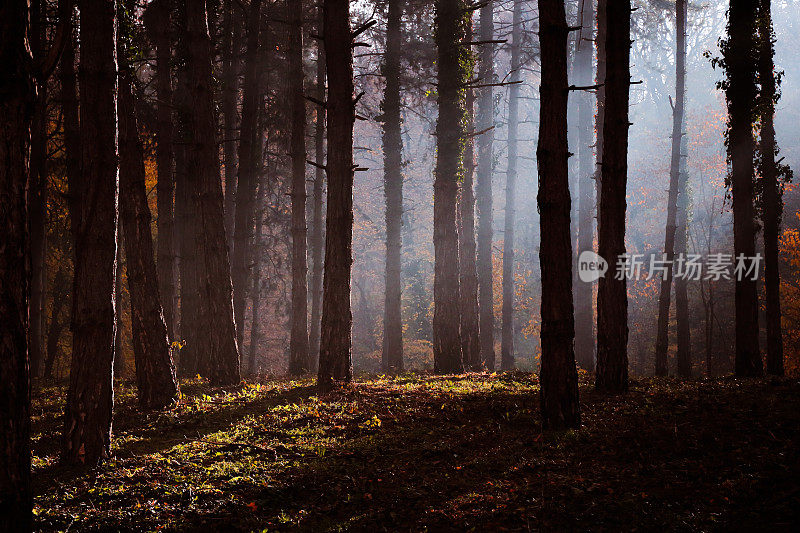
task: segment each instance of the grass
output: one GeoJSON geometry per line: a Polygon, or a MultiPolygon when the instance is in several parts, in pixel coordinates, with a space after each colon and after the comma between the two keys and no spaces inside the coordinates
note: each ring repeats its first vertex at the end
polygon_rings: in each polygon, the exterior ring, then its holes
{"type": "Polygon", "coordinates": [[[371,377],[318,397],[311,380],[247,383],[232,389],[215,389],[196,379],[182,384],[184,398],[172,411],[139,413],[131,383],[119,385],[112,460],[88,473],[64,469],[56,463],[64,389],[56,386],[39,389],[34,396],[34,475],[36,525],[41,530],[347,531],[645,529],[665,530],[792,529],[800,524],[800,387],[796,380],[707,380],[686,382],[650,379],[633,382],[630,394],[608,397],[597,394],[586,383],[581,386],[583,425],[579,430],[542,433],[538,417],[538,382],[527,372],[495,375],[371,377]]]}

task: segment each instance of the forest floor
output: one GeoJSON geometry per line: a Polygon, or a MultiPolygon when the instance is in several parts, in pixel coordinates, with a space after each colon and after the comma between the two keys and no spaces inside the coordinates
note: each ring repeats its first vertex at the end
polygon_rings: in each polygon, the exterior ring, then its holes
{"type": "Polygon", "coordinates": [[[539,419],[537,378],[527,373],[445,376],[363,377],[358,383],[318,396],[310,380],[250,382],[224,391],[195,380],[184,382],[181,404],[165,412],[138,412],[131,383],[118,387],[112,460],[89,472],[64,469],[56,463],[65,390],[60,386],[38,386],[33,398],[34,472],[36,528],[43,530],[346,531],[660,530],[795,530],[800,527],[800,382],[793,380],[633,380],[629,394],[607,397],[594,392],[584,375],[581,388],[582,429],[542,433],[539,419]]]}

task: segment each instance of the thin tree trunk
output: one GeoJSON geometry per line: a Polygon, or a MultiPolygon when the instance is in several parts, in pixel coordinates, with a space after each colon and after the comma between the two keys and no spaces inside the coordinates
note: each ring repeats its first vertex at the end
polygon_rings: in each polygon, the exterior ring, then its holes
{"type": "Polygon", "coordinates": [[[241,31],[241,19],[235,16],[233,0],[223,0],[223,73],[223,96],[222,108],[224,125],[223,153],[225,173],[224,208],[226,239],[230,251],[233,249],[233,239],[235,222],[235,194],[237,187],[237,144],[236,140],[239,135],[239,120],[237,110],[237,103],[239,92],[239,72],[240,62],[238,58],[240,49],[241,31]]]}
{"type": "MultiPolygon", "coordinates": [[[[606,8],[607,0],[597,0],[597,30],[595,41],[597,59],[596,82],[598,86],[596,93],[597,105],[597,111],[595,115],[595,129],[596,133],[595,152],[596,167],[595,171],[596,207],[599,215],[599,210],[602,178],[603,136],[603,131],[605,116],[605,99],[606,89],[605,85],[606,73],[606,49],[607,29],[606,8]]],[[[595,346],[595,365],[597,355],[595,346]]]]}
{"type": "MultiPolygon", "coordinates": [[[[493,87],[488,86],[478,89],[477,131],[485,132],[478,136],[477,179],[476,195],[478,219],[477,244],[477,264],[479,291],[480,335],[480,347],[482,360],[487,369],[494,370],[496,357],[494,346],[494,305],[492,251],[492,227],[493,223],[492,192],[494,116],[493,87]]],[[[478,84],[487,85],[494,82],[493,58],[493,44],[489,43],[493,38],[493,1],[487,0],[480,11],[479,41],[484,42],[481,46],[479,56],[478,84]]]]}
{"type": "MultiPolygon", "coordinates": [[[[47,241],[47,160],[48,118],[47,114],[48,98],[48,89],[46,81],[38,83],[38,93],[35,101],[31,134],[30,177],[29,191],[30,201],[31,290],[29,328],[29,356],[31,377],[38,377],[43,355],[43,334],[47,277],[45,260],[47,241]]],[[[46,17],[44,0],[32,0],[30,4],[30,32],[29,39],[34,61],[40,62],[45,53],[46,41],[46,17]]]]}
{"type": "MultiPolygon", "coordinates": [[[[682,276],[675,280],[677,351],[677,361],[678,375],[684,378],[690,378],[692,374],[692,367],[690,337],[688,286],[688,280],[682,276]]],[[[687,157],[688,142],[684,131],[681,144],[680,178],[678,196],[678,210],[675,247],[676,255],[686,257],[687,252],[689,199],[687,157]]]]}
{"type": "MultiPolygon", "coordinates": [[[[755,256],[754,188],[753,177],[754,140],[752,130],[754,101],[756,97],[756,65],[752,59],[755,42],[754,34],[756,29],[757,0],[731,0],[728,16],[729,39],[723,48],[723,54],[728,74],[728,85],[726,91],[729,116],[728,151],[731,168],[731,181],[734,227],[734,257],[751,258],[755,256]]],[[[757,281],[748,277],[735,281],[735,315],[736,357],[735,372],[737,376],[760,376],[764,371],[759,349],[757,281]]]]}
{"type": "Polygon", "coordinates": [[[458,254],[458,240],[456,218],[458,185],[463,175],[463,149],[465,138],[464,124],[465,112],[465,86],[468,76],[466,65],[468,51],[463,44],[468,16],[463,0],[438,0],[436,4],[436,41],[438,52],[438,106],[439,112],[436,129],[437,151],[434,185],[434,247],[435,255],[434,278],[434,307],[433,330],[434,368],[436,373],[454,373],[463,371],[460,334],[458,254]]]}
{"type": "MultiPolygon", "coordinates": [[[[468,88],[465,96],[466,117],[465,130],[468,136],[465,143],[463,161],[464,171],[458,205],[459,268],[460,298],[460,323],[463,361],[466,369],[480,372],[482,365],[480,350],[478,292],[476,255],[474,175],[475,167],[474,140],[474,105],[475,101],[474,90],[468,88]]],[[[470,16],[465,37],[466,42],[473,41],[472,21],[470,16]]]]}
{"type": "Polygon", "coordinates": [[[350,6],[348,0],[323,0],[324,17],[323,32],[325,47],[326,70],[329,80],[327,106],[327,122],[328,156],[327,169],[328,183],[326,233],[320,354],[317,385],[322,391],[331,388],[333,380],[349,382],[352,378],[351,340],[352,316],[350,301],[350,283],[352,258],[353,202],[353,184],[354,172],[352,146],[355,109],[353,94],[353,72],[352,41],[350,25],[350,6]]]}
{"type": "Polygon", "coordinates": [[[400,85],[401,24],[403,7],[402,0],[389,0],[388,7],[386,46],[383,74],[386,83],[382,105],[383,115],[384,191],[386,206],[386,253],[385,276],[384,332],[382,356],[382,367],[384,371],[395,373],[403,370],[403,349],[401,303],[402,281],[401,239],[403,208],[403,181],[402,164],[403,150],[400,109],[401,104],[400,85]]]}
{"type": "Polygon", "coordinates": [[[255,225],[253,272],[252,281],[253,285],[251,290],[252,298],[252,315],[248,365],[248,373],[252,376],[256,375],[258,370],[257,363],[257,357],[261,336],[260,310],[261,300],[261,287],[263,243],[264,212],[266,208],[266,192],[268,184],[269,175],[266,171],[262,176],[258,187],[256,221],[255,225]]]}
{"type": "Polygon", "coordinates": [[[542,349],[540,374],[542,423],[545,430],[580,426],[577,377],[573,346],[574,330],[572,287],[572,248],[570,238],[570,214],[571,206],[568,171],[567,116],[568,91],[567,60],[567,42],[568,32],[563,0],[539,0],[539,33],[541,46],[542,76],[540,91],[541,103],[537,155],[539,178],[538,204],[541,224],[540,266],[542,275],[541,332],[542,349]]]}
{"type": "Polygon", "coordinates": [[[80,25],[80,95],[81,185],[75,199],[79,211],[72,217],[74,222],[75,264],[72,317],[73,344],[69,389],[64,420],[64,444],[62,455],[64,462],[94,465],[109,456],[113,405],[113,359],[117,318],[114,302],[118,216],[117,211],[118,189],[116,76],[116,21],[115,2],[111,0],[82,0],[79,4],[81,16],[80,25]]]}
{"type": "MultiPolygon", "coordinates": [[[[184,41],[182,48],[186,55],[185,92],[179,100],[180,118],[185,130],[186,142],[184,147],[186,192],[189,196],[188,208],[193,215],[188,227],[183,228],[194,247],[181,252],[198,256],[192,263],[195,278],[197,303],[191,307],[182,302],[183,322],[192,322],[192,339],[186,337],[194,355],[208,361],[208,377],[213,385],[232,385],[240,382],[240,368],[232,306],[230,268],[224,231],[223,202],[216,145],[210,39],[206,22],[206,2],[202,0],[186,0],[183,14],[184,41]]],[[[185,280],[182,273],[182,285],[185,280]]]]}
{"type": "Polygon", "coordinates": [[[134,97],[132,88],[133,76],[127,58],[128,49],[125,40],[129,37],[120,34],[118,54],[120,67],[119,80],[120,215],[125,245],[127,278],[131,304],[132,339],[135,362],[139,405],[146,409],[159,409],[177,401],[179,393],[166,325],[161,306],[151,232],[151,215],[147,201],[145,179],[144,154],[139,136],[134,97]]]}
{"type": "Polygon", "coordinates": [[[306,158],[305,136],[306,132],[306,116],[303,62],[303,0],[287,0],[289,27],[289,45],[287,53],[289,61],[289,91],[291,122],[291,159],[292,187],[291,195],[292,223],[292,297],[289,374],[294,375],[303,374],[311,370],[308,348],[307,250],[306,201],[306,182],[305,178],[306,158]]]}
{"type": "MultiPolygon", "coordinates": [[[[312,274],[311,283],[312,303],[309,348],[309,353],[313,370],[317,371],[320,346],[320,330],[323,272],[323,250],[324,246],[323,227],[323,191],[325,175],[325,169],[318,165],[315,170],[315,176],[313,188],[313,219],[311,243],[312,249],[312,274]]],[[[324,165],[325,153],[325,131],[326,109],[321,106],[316,106],[315,133],[315,154],[316,162],[320,165],[324,165]]],[[[324,44],[318,40],[317,47],[316,97],[321,102],[325,101],[325,86],[326,80],[324,50],[324,44]]],[[[322,33],[323,23],[323,0],[319,0],[318,11],[318,33],[322,33]]]]}
{"type": "MultiPolygon", "coordinates": [[[[599,255],[607,260],[612,267],[617,266],[617,260],[625,254],[625,227],[628,133],[629,126],[628,112],[630,77],[630,0],[607,1],[602,15],[606,22],[606,34],[605,51],[606,55],[604,128],[598,231],[599,241],[598,245],[599,255]]],[[[613,270],[600,278],[598,293],[598,337],[596,387],[600,390],[611,392],[627,391],[628,386],[627,327],[627,287],[625,276],[617,276],[613,270]]]]}
{"type": "Polygon", "coordinates": [[[177,279],[178,275],[175,242],[174,200],[175,192],[172,97],[170,29],[169,25],[172,8],[172,0],[157,0],[149,4],[145,16],[145,21],[156,49],[156,133],[156,163],[158,180],[156,185],[157,203],[157,252],[158,286],[169,338],[173,340],[177,340],[177,279]]]}
{"type": "MultiPolygon", "coordinates": [[[[594,113],[593,98],[589,92],[578,94],[578,149],[579,157],[577,230],[578,234],[577,255],[594,249],[594,222],[595,204],[593,179],[595,175],[594,164],[592,117],[594,113]]],[[[580,367],[590,372],[594,370],[594,350],[595,346],[594,325],[593,288],[592,283],[578,282],[575,288],[575,349],[576,359],[580,367]]],[[[589,86],[593,77],[593,35],[595,14],[592,0],[581,0],[581,29],[577,39],[577,45],[575,67],[577,85],[589,86]]]]}
{"type": "Polygon", "coordinates": [[[773,35],[770,0],[760,0],[758,76],[761,87],[760,102],[761,111],[760,168],[763,185],[763,213],[765,264],[767,357],[767,372],[772,375],[784,375],[783,345],[781,325],[780,282],[779,261],[779,242],[781,218],[783,208],[780,187],[778,182],[779,174],[775,158],[777,152],[774,122],[774,109],[777,98],[774,71],[773,35]]]}
{"type": "Polygon", "coordinates": [[[58,269],[54,276],[52,287],[52,302],[51,315],[46,338],[46,357],[42,377],[46,379],[53,377],[53,366],[59,352],[59,344],[63,331],[67,326],[68,318],[62,318],[62,313],[65,306],[68,302],[70,280],[68,279],[68,275],[63,267],[58,269]]]}
{"type": "Polygon", "coordinates": [[[261,153],[261,140],[258,128],[259,103],[261,99],[261,90],[260,83],[261,73],[259,48],[260,36],[261,0],[252,0],[249,9],[247,31],[247,55],[245,63],[245,76],[243,90],[242,116],[238,159],[239,161],[236,191],[236,204],[234,242],[231,263],[231,273],[234,291],[234,312],[238,346],[242,346],[246,311],[247,291],[249,284],[252,238],[254,219],[254,200],[256,189],[256,175],[260,165],[261,153]]]}
{"type": "Polygon", "coordinates": [[[0,331],[0,422],[4,430],[0,432],[0,512],[0,531],[28,531],[31,527],[32,495],[30,481],[30,382],[28,350],[31,261],[29,226],[30,222],[27,189],[29,181],[32,115],[36,95],[28,39],[28,3],[18,0],[4,3],[0,9],[0,60],[5,71],[0,80],[0,109],[3,119],[0,123],[0,185],[0,220],[3,230],[0,234],[0,319],[3,325],[0,331]]]}
{"type": "Polygon", "coordinates": [[[508,163],[506,177],[506,197],[503,260],[503,271],[502,288],[503,294],[501,348],[501,369],[506,370],[513,370],[515,365],[514,346],[514,236],[515,214],[515,193],[517,173],[518,142],[520,75],[521,29],[522,19],[522,0],[514,0],[511,58],[511,71],[509,93],[508,132],[508,163]]]}
{"type": "MultiPolygon", "coordinates": [[[[125,267],[123,259],[123,238],[121,235],[122,220],[120,216],[118,224],[118,238],[116,254],[116,262],[117,266],[115,280],[114,304],[117,314],[117,325],[115,333],[114,348],[114,374],[115,378],[120,379],[124,378],[126,364],[123,343],[124,318],[122,313],[123,305],[123,274],[125,267]]],[[[121,211],[121,207],[117,208],[121,211]]]]}
{"type": "Polygon", "coordinates": [[[655,375],[660,376],[668,376],[668,351],[669,321],[672,285],[673,265],[675,258],[675,247],[678,201],[680,181],[681,140],[683,133],[683,122],[685,95],[685,67],[686,45],[685,41],[686,23],[686,0],[676,0],[676,93],[673,114],[669,189],[667,204],[667,215],[664,254],[666,261],[666,271],[661,279],[657,325],[657,335],[655,349],[655,375]]]}

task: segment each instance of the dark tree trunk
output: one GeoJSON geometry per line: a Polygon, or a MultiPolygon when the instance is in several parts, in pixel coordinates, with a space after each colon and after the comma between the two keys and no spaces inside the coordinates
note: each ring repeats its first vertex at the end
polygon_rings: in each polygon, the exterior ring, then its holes
{"type": "Polygon", "coordinates": [[[266,208],[266,192],[268,185],[267,180],[271,179],[266,172],[262,174],[258,188],[257,203],[258,207],[256,215],[255,227],[253,271],[251,292],[252,296],[252,315],[248,365],[248,373],[254,377],[258,372],[257,357],[261,336],[260,310],[261,300],[261,288],[263,241],[264,212],[266,208]]]}
{"type": "MultiPolygon", "coordinates": [[[[677,335],[677,363],[678,375],[684,378],[690,378],[692,374],[692,367],[690,337],[690,328],[688,312],[689,301],[688,296],[688,280],[683,276],[675,280],[676,331],[677,335]]],[[[678,209],[675,248],[676,255],[681,255],[685,257],[687,253],[689,195],[688,182],[687,153],[688,142],[684,131],[682,138],[681,150],[680,178],[678,196],[678,209]]]]}
{"type": "Polygon", "coordinates": [[[232,305],[230,269],[224,231],[223,202],[216,145],[210,39],[206,22],[206,4],[204,0],[185,0],[182,21],[186,70],[184,83],[178,85],[186,91],[179,99],[179,114],[184,131],[185,143],[181,157],[185,158],[185,193],[189,196],[185,207],[192,216],[186,220],[188,226],[183,228],[186,247],[181,250],[183,260],[189,253],[197,256],[190,264],[189,281],[182,270],[181,284],[187,281],[189,291],[195,292],[190,301],[182,301],[182,322],[191,323],[190,334],[186,338],[193,356],[201,363],[208,361],[207,375],[213,385],[232,385],[240,382],[240,370],[232,305]]]}
{"type": "Polygon", "coordinates": [[[627,391],[628,385],[628,368],[627,345],[628,335],[626,278],[618,279],[615,270],[617,259],[625,255],[625,227],[628,133],[629,126],[628,112],[630,77],[630,0],[615,0],[606,2],[602,16],[606,20],[605,65],[604,127],[598,230],[598,254],[609,262],[610,271],[599,280],[598,299],[598,337],[596,387],[601,390],[611,392],[627,391]]]}
{"type": "Polygon", "coordinates": [[[289,372],[292,376],[303,374],[311,370],[308,348],[307,252],[306,199],[306,185],[305,181],[306,153],[305,139],[306,127],[306,116],[303,62],[303,0],[289,0],[287,4],[289,25],[289,46],[287,52],[289,63],[289,92],[291,120],[291,159],[292,187],[291,195],[292,215],[292,299],[289,372]]]}
{"type": "Polygon", "coordinates": [[[567,59],[567,42],[568,32],[563,0],[539,0],[539,32],[541,47],[542,79],[540,90],[541,105],[537,154],[539,181],[538,201],[541,229],[540,264],[542,280],[541,370],[540,374],[542,423],[545,430],[580,426],[577,377],[573,346],[574,330],[572,287],[572,250],[570,238],[570,214],[571,206],[568,172],[567,115],[568,92],[567,59]]]}
{"type": "Polygon", "coordinates": [[[81,184],[81,158],[79,112],[75,61],[76,41],[72,21],[74,13],[70,12],[70,23],[65,30],[67,36],[67,42],[64,48],[59,69],[61,92],[61,102],[63,117],[65,173],[67,178],[69,211],[73,235],[74,237],[79,220],[75,218],[79,213],[79,199],[81,184]]]}
{"type": "MultiPolygon", "coordinates": [[[[124,378],[125,370],[125,357],[123,343],[123,335],[124,321],[122,312],[123,306],[123,292],[124,288],[122,282],[125,265],[123,259],[123,238],[121,234],[122,219],[120,215],[118,226],[118,243],[116,253],[116,260],[117,266],[115,280],[114,305],[117,313],[117,327],[115,332],[114,349],[114,377],[118,379],[124,378]]],[[[118,206],[118,210],[121,210],[121,206],[118,206]]]]}
{"type": "Polygon", "coordinates": [[[177,279],[178,273],[174,234],[174,206],[175,184],[174,166],[172,96],[170,29],[169,23],[172,10],[171,0],[157,0],[149,4],[145,16],[145,22],[156,49],[156,72],[155,76],[156,92],[156,163],[158,180],[156,185],[157,203],[157,252],[158,286],[168,333],[170,340],[177,340],[177,279]]]}
{"type": "MultiPolygon", "coordinates": [[[[312,369],[317,370],[320,344],[320,330],[323,272],[323,250],[324,246],[323,227],[323,190],[325,175],[325,169],[318,165],[315,170],[315,176],[313,188],[313,221],[311,241],[312,253],[312,261],[311,296],[312,303],[309,347],[312,369]]],[[[321,106],[316,106],[315,133],[315,154],[316,162],[320,165],[324,165],[325,153],[325,123],[326,109],[321,106]]],[[[318,40],[317,47],[316,96],[321,103],[325,100],[325,71],[324,44],[318,40]]],[[[322,33],[323,23],[323,1],[319,0],[318,11],[318,33],[322,33]]]]}
{"type": "MultiPolygon", "coordinates": [[[[606,72],[606,49],[607,29],[606,8],[607,0],[597,0],[597,32],[595,38],[597,60],[596,81],[598,87],[596,92],[597,106],[597,111],[595,115],[595,129],[596,133],[595,152],[596,168],[595,173],[596,205],[599,216],[599,209],[602,177],[603,137],[603,129],[605,117],[605,98],[606,90],[605,86],[606,72]]],[[[597,354],[595,345],[595,365],[597,354]]]]}
{"type": "Polygon", "coordinates": [[[0,331],[0,421],[0,436],[0,531],[28,531],[31,527],[32,496],[30,482],[30,383],[28,351],[30,288],[30,248],[28,195],[29,173],[32,117],[36,95],[28,41],[28,3],[18,0],[4,3],[0,9],[0,62],[3,66],[3,74],[0,78],[0,109],[3,119],[0,123],[0,203],[0,220],[3,230],[0,234],[0,319],[3,325],[0,331]]]}
{"type": "Polygon", "coordinates": [[[147,201],[145,178],[144,155],[139,134],[132,84],[134,75],[128,66],[126,36],[120,32],[118,54],[120,68],[118,105],[119,109],[120,193],[120,216],[125,246],[127,277],[131,306],[132,341],[135,360],[139,404],[146,409],[162,408],[178,400],[179,394],[166,326],[161,306],[151,232],[151,215],[147,201]]]}
{"type": "Polygon", "coordinates": [[[509,94],[508,129],[508,161],[506,181],[506,198],[504,236],[502,289],[503,293],[501,349],[501,369],[506,370],[513,370],[515,365],[514,346],[514,236],[515,214],[515,192],[517,172],[519,109],[521,36],[522,14],[522,0],[514,0],[511,57],[511,70],[509,94]]]}
{"type": "Polygon", "coordinates": [[[353,92],[353,72],[352,41],[350,25],[350,8],[348,0],[323,0],[324,17],[323,32],[325,47],[326,70],[329,80],[327,106],[327,124],[328,156],[327,167],[328,184],[321,340],[317,385],[322,390],[331,388],[333,380],[349,382],[352,378],[351,340],[352,316],[350,304],[350,280],[352,260],[353,200],[353,184],[354,172],[352,146],[355,111],[353,92]]]}
{"type": "MultiPolygon", "coordinates": [[[[459,269],[460,297],[460,318],[462,353],[465,368],[479,372],[483,367],[480,351],[478,292],[475,230],[475,212],[474,177],[475,165],[474,142],[474,90],[468,88],[465,99],[466,115],[465,131],[469,135],[466,139],[463,159],[464,173],[461,186],[458,207],[459,269]]],[[[464,41],[469,42],[473,40],[472,22],[470,16],[464,41]]]]}
{"type": "Polygon", "coordinates": [[[80,103],[81,181],[74,199],[78,210],[72,217],[74,223],[75,265],[71,329],[73,333],[70,383],[65,413],[63,462],[94,465],[109,456],[113,405],[113,360],[117,322],[114,297],[116,271],[118,175],[117,147],[116,56],[116,21],[115,2],[110,0],[81,0],[80,5],[80,103]]]}
{"type": "Polygon", "coordinates": [[[260,166],[261,154],[261,136],[258,130],[258,119],[261,96],[260,78],[261,74],[259,46],[261,9],[261,0],[253,0],[250,4],[247,29],[247,55],[245,63],[245,75],[243,91],[242,117],[238,158],[239,162],[236,190],[236,204],[234,241],[231,264],[231,270],[234,292],[234,314],[236,321],[237,341],[241,348],[245,322],[247,290],[250,285],[250,270],[254,217],[254,203],[257,175],[260,166]]]}
{"type": "MultiPolygon", "coordinates": [[[[39,81],[37,99],[35,100],[31,136],[29,199],[31,262],[31,285],[29,331],[29,347],[30,373],[32,377],[38,377],[43,355],[43,334],[45,307],[45,294],[47,282],[46,264],[47,228],[47,160],[48,118],[47,114],[48,98],[48,83],[39,81]]],[[[32,0],[30,4],[30,33],[29,38],[31,49],[35,62],[39,63],[46,52],[46,6],[43,0],[32,0]]]]}
{"type": "MultiPolygon", "coordinates": [[[[496,357],[494,346],[494,309],[492,247],[493,222],[492,193],[494,117],[493,87],[488,86],[478,89],[477,131],[485,132],[478,136],[477,175],[476,197],[478,218],[477,245],[477,266],[479,290],[480,336],[480,347],[482,360],[487,369],[494,370],[496,357]]],[[[488,0],[480,10],[479,41],[484,42],[481,46],[479,56],[478,84],[487,85],[494,82],[493,57],[493,45],[489,43],[493,38],[493,1],[488,0]]]]}
{"type": "Polygon", "coordinates": [[[761,111],[760,168],[762,180],[765,265],[767,358],[767,372],[772,375],[784,375],[783,347],[781,321],[779,258],[779,244],[781,217],[783,208],[780,187],[778,182],[779,174],[775,159],[777,150],[775,141],[774,110],[777,98],[774,71],[773,29],[772,25],[770,0],[760,0],[758,77],[761,86],[760,103],[761,111]]]}
{"type": "Polygon", "coordinates": [[[386,205],[386,246],[384,332],[382,358],[383,371],[395,373],[403,370],[403,350],[401,304],[402,283],[401,278],[401,239],[403,208],[403,177],[402,168],[403,146],[401,134],[400,56],[402,43],[401,38],[402,0],[389,0],[388,11],[386,45],[383,73],[386,85],[382,105],[383,119],[384,189],[386,205]]]}
{"type": "Polygon", "coordinates": [[[661,279],[657,323],[657,335],[655,349],[655,375],[660,376],[668,376],[668,349],[669,323],[673,270],[672,266],[675,259],[675,248],[678,202],[680,183],[681,141],[683,133],[683,124],[685,93],[685,67],[686,45],[685,41],[686,23],[686,0],[676,0],[676,93],[673,114],[671,145],[670,175],[667,206],[667,215],[664,254],[666,258],[666,271],[661,279]]]}
{"type": "MultiPolygon", "coordinates": [[[[594,218],[595,214],[594,181],[594,139],[592,119],[594,113],[592,96],[589,92],[578,93],[578,135],[579,171],[578,179],[577,252],[578,258],[582,252],[594,250],[594,218]]],[[[594,350],[595,346],[594,327],[593,285],[580,281],[575,286],[575,351],[576,359],[580,367],[588,371],[594,371],[594,350]]],[[[575,62],[576,84],[584,86],[592,85],[593,73],[593,35],[595,14],[592,0],[581,0],[581,29],[578,36],[575,62]]]]}
{"type": "Polygon", "coordinates": [[[465,104],[465,86],[468,76],[466,64],[468,50],[463,44],[468,16],[464,2],[460,0],[438,0],[436,4],[436,41],[438,52],[438,106],[439,112],[436,129],[437,151],[434,185],[434,248],[435,252],[433,337],[434,367],[436,373],[454,373],[463,371],[460,334],[458,254],[458,239],[456,219],[458,185],[463,175],[463,160],[465,104]]]}
{"type": "MultiPolygon", "coordinates": [[[[752,131],[754,102],[756,97],[756,65],[753,59],[754,53],[757,10],[757,0],[731,0],[729,11],[728,40],[723,47],[723,55],[728,75],[728,85],[726,91],[729,118],[728,151],[731,169],[731,183],[734,225],[734,257],[755,257],[754,187],[753,174],[754,139],[752,131]]],[[[735,325],[736,345],[735,372],[737,376],[760,376],[764,371],[759,349],[757,281],[752,279],[742,279],[735,282],[735,325]]]]}
{"type": "Polygon", "coordinates": [[[223,153],[225,173],[224,214],[226,237],[229,249],[233,250],[233,240],[235,220],[235,194],[237,187],[237,145],[236,140],[239,135],[239,122],[237,101],[239,93],[239,73],[240,63],[239,58],[242,20],[235,15],[234,0],[223,0],[223,36],[222,40],[223,70],[222,107],[224,126],[223,153]]]}
{"type": "Polygon", "coordinates": [[[46,357],[42,377],[46,379],[53,378],[53,367],[56,359],[59,353],[59,344],[64,330],[68,325],[68,317],[62,317],[63,311],[66,305],[69,301],[69,287],[70,281],[67,273],[64,268],[59,268],[54,276],[52,286],[52,301],[51,316],[47,331],[46,346],[46,357]]]}

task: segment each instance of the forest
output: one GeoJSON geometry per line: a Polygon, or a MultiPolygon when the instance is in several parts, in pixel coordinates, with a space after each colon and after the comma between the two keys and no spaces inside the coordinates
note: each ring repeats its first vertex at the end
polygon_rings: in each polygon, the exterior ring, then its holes
{"type": "Polygon", "coordinates": [[[800,30],[800,0],[1,0],[0,19],[0,531],[791,531],[800,529],[800,194],[792,171],[800,167],[800,60],[794,40],[800,30]]]}

